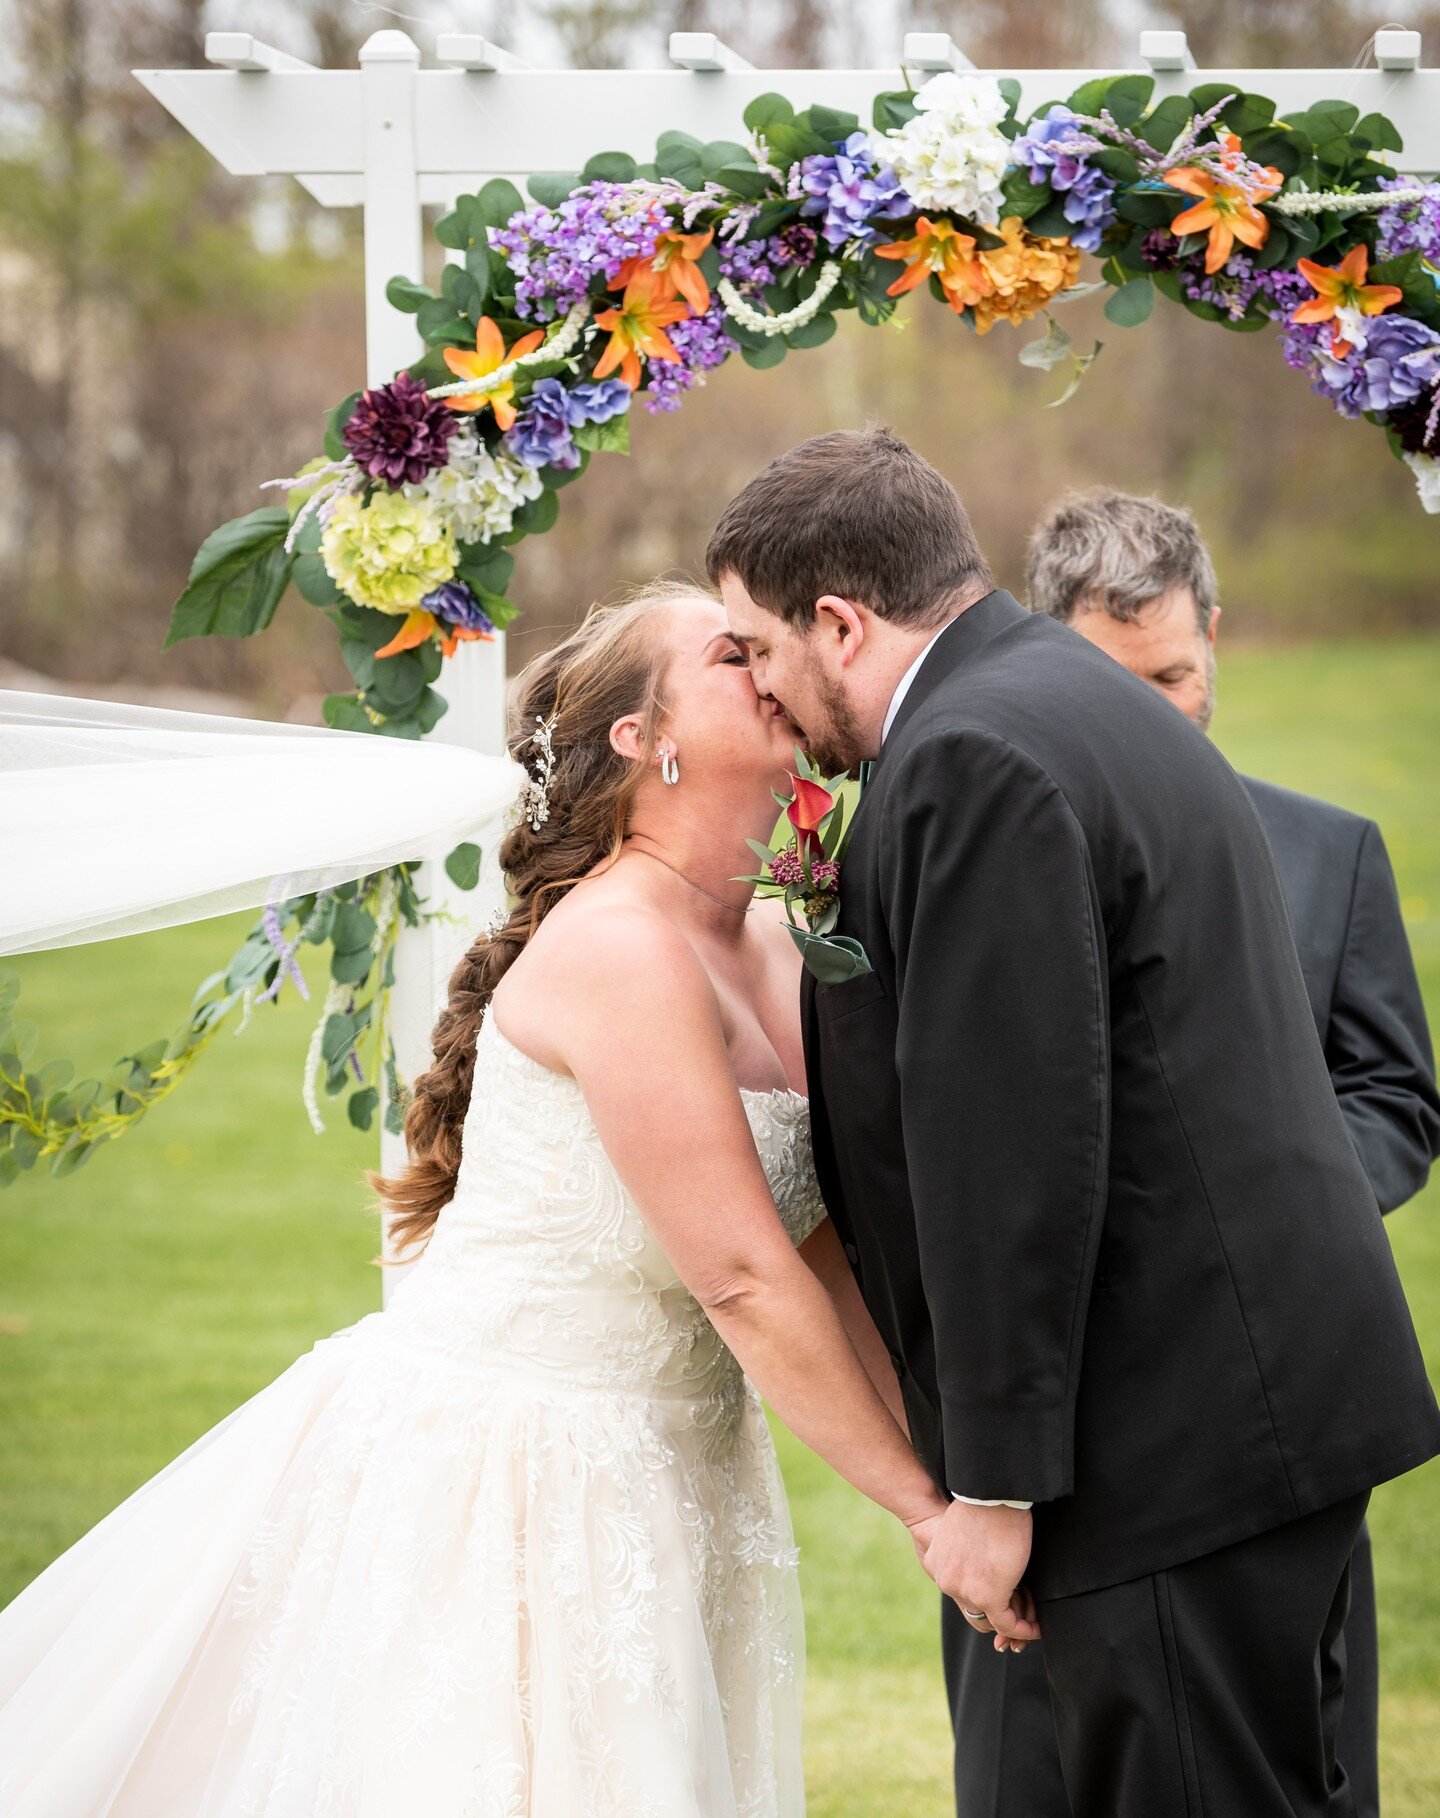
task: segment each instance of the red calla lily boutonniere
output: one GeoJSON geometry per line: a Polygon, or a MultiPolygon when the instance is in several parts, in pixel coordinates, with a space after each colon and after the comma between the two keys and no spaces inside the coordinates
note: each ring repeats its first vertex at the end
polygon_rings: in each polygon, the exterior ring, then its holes
{"type": "Polygon", "coordinates": [[[753,840],[748,843],[762,863],[762,871],[748,879],[762,896],[783,898],[790,924],[790,932],[808,968],[823,982],[838,983],[873,969],[859,941],[832,933],[840,912],[839,875],[848,835],[845,800],[839,793],[844,777],[824,781],[798,747],[790,797],[774,794],[793,834],[770,847],[753,840]],[[804,918],[804,926],[796,918],[797,906],[804,918]]]}

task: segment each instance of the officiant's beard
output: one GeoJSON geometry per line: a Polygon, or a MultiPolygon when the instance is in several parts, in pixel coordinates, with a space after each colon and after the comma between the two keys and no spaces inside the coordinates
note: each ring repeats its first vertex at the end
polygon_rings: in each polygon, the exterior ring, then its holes
{"type": "Polygon", "coordinates": [[[825,776],[832,776],[853,771],[863,760],[875,754],[868,751],[858,718],[845,692],[831,677],[821,675],[816,678],[816,701],[818,710],[804,724],[808,753],[812,761],[825,776]]]}
{"type": "Polygon", "coordinates": [[[1216,707],[1216,680],[1217,668],[1214,646],[1206,643],[1206,679],[1204,696],[1194,715],[1194,722],[1201,731],[1208,734],[1216,707]]]}

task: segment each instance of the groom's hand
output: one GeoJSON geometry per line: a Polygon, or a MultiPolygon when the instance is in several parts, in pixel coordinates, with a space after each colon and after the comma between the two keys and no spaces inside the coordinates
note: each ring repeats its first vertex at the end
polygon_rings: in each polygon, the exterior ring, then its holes
{"type": "Polygon", "coordinates": [[[956,1500],[934,1524],[921,1563],[943,1592],[958,1604],[967,1621],[980,1632],[995,1632],[997,1650],[1023,1646],[1041,1636],[1032,1597],[1019,1583],[1029,1561],[1032,1542],[1032,1516],[1028,1510],[974,1505],[956,1500]]]}

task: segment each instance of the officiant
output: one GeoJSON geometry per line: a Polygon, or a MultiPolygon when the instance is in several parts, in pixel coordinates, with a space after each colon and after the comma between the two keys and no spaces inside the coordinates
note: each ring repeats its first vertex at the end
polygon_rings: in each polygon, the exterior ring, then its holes
{"type": "MultiPolygon", "coordinates": [[[[1382,1214],[1401,1206],[1421,1189],[1440,1150],[1440,1109],[1430,1037],[1389,858],[1377,824],[1332,804],[1247,776],[1244,782],[1268,839],[1285,897],[1315,1022],[1341,1109],[1382,1214]]],[[[1191,514],[1155,499],[1102,490],[1064,497],[1032,533],[1028,565],[1029,606],[1068,624],[1173,702],[1203,733],[1209,729],[1216,698],[1217,587],[1210,558],[1191,514]]],[[[1000,1656],[947,1599],[943,1611],[944,1661],[956,1738],[955,1782],[958,1818],[1068,1818],[1041,1646],[1000,1656]]],[[[1345,1633],[1348,1672],[1337,1756],[1350,1782],[1356,1818],[1378,1818],[1378,1653],[1370,1537],[1363,1527],[1352,1560],[1352,1603],[1345,1633]]]]}

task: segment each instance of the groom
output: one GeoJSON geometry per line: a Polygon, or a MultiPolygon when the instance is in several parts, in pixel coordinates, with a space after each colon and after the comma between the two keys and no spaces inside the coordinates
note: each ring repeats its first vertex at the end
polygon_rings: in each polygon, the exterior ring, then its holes
{"type": "Polygon", "coordinates": [[[996,588],[953,488],[895,435],[876,429],[815,437],[771,464],[727,507],[706,556],[760,691],[785,705],[827,772],[872,760],[842,877],[839,932],[861,942],[874,969],[839,984],[805,983],[806,1035],[817,1165],[831,1213],[899,1375],[913,1443],[954,1502],[932,1537],[925,1565],[979,1631],[1023,1638],[1030,1594],[1037,1601],[1067,1788],[1076,1818],[1331,1817],[1350,1555],[1371,1488],[1440,1452],[1440,1423],[1377,1209],[1331,1090],[1266,841],[1240,782],[1204,735],[1099,650],[996,588]]]}

